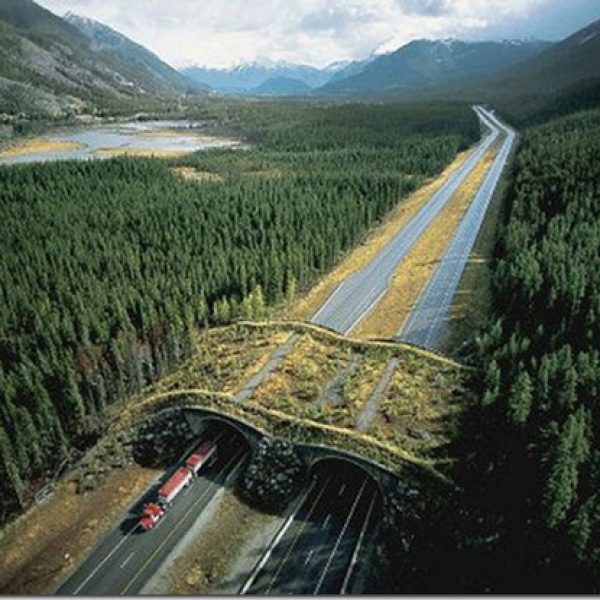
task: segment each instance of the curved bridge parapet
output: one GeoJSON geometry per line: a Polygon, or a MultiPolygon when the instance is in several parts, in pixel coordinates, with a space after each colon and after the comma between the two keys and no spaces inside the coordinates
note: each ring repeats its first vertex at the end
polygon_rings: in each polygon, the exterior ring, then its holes
{"type": "MultiPolygon", "coordinates": [[[[352,464],[368,473],[377,483],[383,493],[394,485],[402,478],[375,462],[348,451],[320,444],[299,443],[288,439],[295,446],[299,454],[303,459],[309,471],[319,462],[330,459],[341,460],[352,464]]],[[[263,437],[275,437],[228,415],[215,410],[201,407],[182,407],[186,419],[194,432],[201,433],[207,420],[214,421],[220,421],[238,431],[245,439],[253,451],[263,437]]]]}

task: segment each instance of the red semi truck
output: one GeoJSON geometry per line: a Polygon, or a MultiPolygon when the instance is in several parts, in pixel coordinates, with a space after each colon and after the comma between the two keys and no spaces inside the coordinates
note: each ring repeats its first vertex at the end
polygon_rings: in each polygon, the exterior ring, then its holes
{"type": "Polygon", "coordinates": [[[150,502],[144,505],[143,513],[139,521],[140,527],[145,531],[152,529],[164,514],[165,511],[163,507],[156,503],[150,502]]]}
{"type": "Polygon", "coordinates": [[[191,484],[203,466],[213,464],[217,457],[217,448],[215,442],[207,440],[201,443],[188,457],[185,462],[185,466],[178,468],[175,472],[159,489],[157,495],[157,502],[150,502],[145,504],[139,522],[140,527],[145,531],[153,528],[164,515],[166,511],[180,492],[191,484]]]}

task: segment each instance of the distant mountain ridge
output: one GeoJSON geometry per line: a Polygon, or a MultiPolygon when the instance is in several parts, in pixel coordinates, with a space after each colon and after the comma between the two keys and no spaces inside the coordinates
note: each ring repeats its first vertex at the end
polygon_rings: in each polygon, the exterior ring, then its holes
{"type": "Polygon", "coordinates": [[[448,39],[444,40],[415,40],[388,54],[371,55],[367,59],[350,62],[338,62],[321,69],[309,66],[261,60],[224,69],[195,66],[181,70],[182,74],[221,93],[246,95],[255,93],[266,81],[276,78],[283,78],[301,81],[317,95],[345,96],[410,93],[439,85],[448,82],[467,81],[491,73],[497,72],[537,55],[551,46],[551,42],[535,40],[507,40],[499,42],[469,42],[448,39]]]}
{"type": "Polygon", "coordinates": [[[487,102],[501,109],[516,124],[526,124],[543,120],[550,117],[600,105],[600,21],[599,19],[535,56],[494,74],[472,80],[461,85],[454,82],[434,88],[426,97],[435,100],[449,100],[475,102],[487,102]]]}
{"type": "Polygon", "coordinates": [[[344,61],[321,69],[312,66],[272,61],[265,59],[261,59],[256,61],[222,69],[198,66],[190,67],[181,70],[182,74],[196,82],[207,86],[219,92],[227,94],[251,94],[270,79],[282,78],[299,81],[303,83],[310,89],[318,88],[328,82],[334,74],[348,65],[344,61]]]}
{"type": "Polygon", "coordinates": [[[533,94],[552,94],[583,82],[589,83],[600,79],[600,21],[599,19],[531,59],[490,77],[482,78],[466,90],[470,91],[485,87],[489,93],[505,95],[509,90],[512,95],[533,94]]]}
{"type": "Polygon", "coordinates": [[[419,92],[447,82],[469,81],[490,73],[495,73],[539,54],[551,46],[551,42],[532,40],[517,40],[497,42],[467,42],[451,39],[444,40],[413,40],[392,53],[379,56],[350,76],[332,81],[319,89],[318,93],[325,95],[368,95],[397,94],[419,92]]]}

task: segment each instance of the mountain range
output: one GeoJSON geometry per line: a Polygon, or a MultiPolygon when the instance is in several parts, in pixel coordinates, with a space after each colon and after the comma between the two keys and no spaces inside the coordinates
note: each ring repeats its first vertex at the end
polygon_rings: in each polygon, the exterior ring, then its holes
{"type": "Polygon", "coordinates": [[[492,75],[476,79],[463,86],[451,85],[440,87],[433,96],[440,99],[477,100],[496,104],[507,108],[513,118],[527,120],[529,115],[544,113],[559,113],[600,104],[600,20],[597,20],[531,59],[492,75]]]}
{"type": "Polygon", "coordinates": [[[106,111],[134,112],[146,106],[159,107],[170,101],[177,107],[186,96],[213,93],[261,96],[303,96],[319,98],[381,98],[411,100],[454,100],[489,103],[514,108],[513,113],[534,112],[544,105],[557,112],[561,106],[585,106],[600,100],[600,20],[557,43],[535,40],[468,42],[457,40],[414,40],[388,54],[370,56],[362,61],[334,63],[323,68],[272,61],[264,59],[225,69],[190,67],[179,72],[147,49],[101,23],[69,13],[61,18],[30,0],[0,0],[0,115],[60,115],[106,111]]]}
{"type": "Polygon", "coordinates": [[[201,85],[205,85],[218,92],[228,94],[251,94],[270,80],[283,78],[303,83],[307,90],[319,88],[330,80],[333,75],[346,67],[347,63],[336,63],[323,69],[305,65],[301,65],[284,62],[277,62],[262,58],[255,61],[223,69],[196,66],[183,69],[182,74],[201,85]]]}
{"type": "Polygon", "coordinates": [[[263,60],[224,69],[193,67],[185,68],[182,73],[199,84],[205,85],[221,93],[244,95],[292,95],[309,94],[323,96],[409,95],[426,91],[446,83],[465,82],[502,71],[532,58],[552,47],[552,42],[533,40],[515,40],[476,42],[470,42],[449,39],[445,40],[415,40],[388,54],[372,55],[361,61],[335,63],[322,69],[309,66],[263,60]]]}
{"type": "Polygon", "coordinates": [[[445,40],[414,40],[395,51],[378,57],[349,76],[332,81],[321,88],[318,93],[329,95],[354,95],[390,94],[399,95],[429,88],[448,82],[461,82],[501,71],[535,56],[548,49],[552,44],[544,41],[526,40],[467,42],[451,39],[445,40]]]}

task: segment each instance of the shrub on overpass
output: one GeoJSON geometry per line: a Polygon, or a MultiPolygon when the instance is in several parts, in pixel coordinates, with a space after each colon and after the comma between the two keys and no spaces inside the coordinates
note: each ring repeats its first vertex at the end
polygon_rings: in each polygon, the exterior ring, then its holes
{"type": "Polygon", "coordinates": [[[292,443],[287,441],[265,437],[260,441],[251,461],[241,481],[241,494],[250,502],[263,509],[271,511],[279,511],[283,509],[304,481],[306,470],[292,443]]]}

